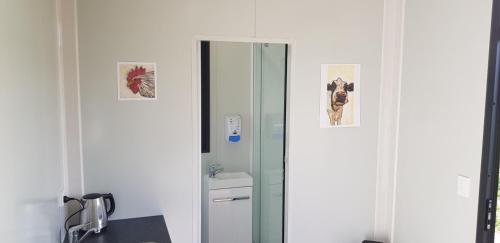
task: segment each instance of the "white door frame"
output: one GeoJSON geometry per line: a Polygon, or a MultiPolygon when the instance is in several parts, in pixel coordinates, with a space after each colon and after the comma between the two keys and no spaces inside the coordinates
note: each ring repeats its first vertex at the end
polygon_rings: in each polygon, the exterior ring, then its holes
{"type": "Polygon", "coordinates": [[[202,208],[201,195],[202,172],[201,163],[201,101],[200,97],[201,77],[201,68],[199,64],[201,63],[201,41],[241,42],[248,43],[265,43],[288,44],[287,76],[286,105],[286,115],[285,154],[285,186],[284,228],[284,242],[287,243],[289,238],[288,225],[289,219],[288,210],[290,204],[288,198],[290,190],[290,166],[288,162],[290,131],[290,100],[292,81],[294,78],[294,59],[295,41],[286,39],[271,39],[261,38],[239,37],[203,36],[195,36],[192,41],[192,84],[193,138],[193,200],[192,205],[193,219],[193,224],[192,228],[193,234],[193,243],[201,243],[201,206],[202,208]]]}

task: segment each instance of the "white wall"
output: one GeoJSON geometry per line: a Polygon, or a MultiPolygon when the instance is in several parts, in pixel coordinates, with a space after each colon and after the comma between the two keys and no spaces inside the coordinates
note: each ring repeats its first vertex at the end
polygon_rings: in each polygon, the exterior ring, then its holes
{"type": "Polygon", "coordinates": [[[55,0],[13,0],[0,2],[0,83],[2,87],[0,91],[0,152],[1,156],[0,167],[0,190],[2,197],[0,201],[0,232],[3,242],[30,242],[53,243],[59,241],[63,214],[62,207],[58,207],[57,198],[63,190],[60,115],[59,105],[56,12],[55,0]]]}
{"type": "Polygon", "coordinates": [[[329,1],[274,0],[257,2],[257,36],[295,39],[296,44],[291,51],[293,55],[290,106],[289,183],[291,192],[288,196],[289,204],[289,242],[336,242],[357,243],[373,235],[374,218],[378,115],[381,49],[383,1],[329,1]],[[361,77],[361,127],[352,129],[319,129],[319,103],[320,63],[358,63],[362,64],[361,77]]]}
{"type": "Polygon", "coordinates": [[[84,176],[86,192],[113,192],[117,201],[117,209],[113,218],[122,218],[165,213],[173,242],[192,242],[193,157],[191,64],[192,40],[194,34],[227,34],[249,36],[253,29],[253,6],[252,2],[231,0],[214,2],[200,1],[141,1],[116,1],[84,0],[78,2],[82,112],[84,176]],[[158,100],[150,102],[118,102],[116,95],[116,61],[148,61],[158,63],[158,100]],[[221,12],[209,12],[215,6],[222,6],[221,12]]]}
{"type": "Polygon", "coordinates": [[[395,229],[394,243],[440,243],[445,242],[468,243],[475,241],[483,126],[490,24],[492,1],[414,0],[406,0],[401,107],[395,229]],[[465,175],[472,179],[471,198],[462,198],[456,195],[457,175],[465,175]]]}
{"type": "Polygon", "coordinates": [[[248,43],[224,42],[210,42],[210,73],[211,77],[210,82],[211,86],[210,90],[211,106],[210,114],[211,122],[211,152],[209,156],[204,157],[205,163],[203,169],[205,172],[207,164],[217,163],[221,165],[226,172],[237,172],[242,171],[251,173],[251,151],[252,97],[252,87],[253,83],[252,76],[252,44],[248,43]],[[226,143],[224,121],[225,115],[237,114],[241,116],[242,122],[242,132],[240,142],[233,144],[226,143]]]}
{"type": "Polygon", "coordinates": [[[294,40],[291,52],[293,56],[290,102],[289,187],[289,242],[334,242],[357,243],[373,234],[380,71],[383,2],[379,0],[318,0],[312,1],[286,0],[219,0],[211,1],[189,0],[166,1],[154,0],[145,1],[121,0],[80,0],[78,4],[81,81],[84,169],[86,192],[113,192],[118,202],[115,219],[164,213],[174,242],[192,242],[192,206],[193,157],[191,64],[193,35],[275,38],[284,38],[294,40]],[[362,127],[349,129],[319,129],[319,114],[320,68],[321,63],[362,63],[362,127]],[[116,61],[141,61],[158,62],[158,100],[150,102],[118,102],[116,95],[116,61]]]}

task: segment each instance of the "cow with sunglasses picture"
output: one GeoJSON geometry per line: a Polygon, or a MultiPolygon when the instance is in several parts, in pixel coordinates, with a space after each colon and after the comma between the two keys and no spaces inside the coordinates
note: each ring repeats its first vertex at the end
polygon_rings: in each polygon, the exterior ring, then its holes
{"type": "Polygon", "coordinates": [[[342,125],[342,116],[344,107],[349,101],[349,92],[354,92],[354,83],[349,83],[345,81],[340,77],[336,78],[338,79],[332,81],[332,82],[327,84],[327,90],[329,94],[330,105],[327,109],[328,114],[330,122],[330,125],[334,126],[338,126],[342,125]]]}
{"type": "Polygon", "coordinates": [[[320,128],[335,128],[356,127],[360,127],[360,88],[361,64],[321,64],[321,77],[319,113],[320,128]]]}

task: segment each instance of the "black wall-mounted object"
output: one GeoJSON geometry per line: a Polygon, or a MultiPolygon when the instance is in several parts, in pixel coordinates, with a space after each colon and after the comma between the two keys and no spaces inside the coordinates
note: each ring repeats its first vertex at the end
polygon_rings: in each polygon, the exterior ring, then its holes
{"type": "Polygon", "coordinates": [[[482,154],[480,187],[478,207],[477,227],[476,234],[476,243],[495,243],[495,232],[496,212],[497,201],[498,179],[500,152],[499,144],[500,136],[500,104],[499,106],[500,87],[500,0],[494,0],[491,27],[489,58],[485,107],[482,154]]]}
{"type": "Polygon", "coordinates": [[[210,41],[201,41],[201,153],[210,153],[210,41]]]}

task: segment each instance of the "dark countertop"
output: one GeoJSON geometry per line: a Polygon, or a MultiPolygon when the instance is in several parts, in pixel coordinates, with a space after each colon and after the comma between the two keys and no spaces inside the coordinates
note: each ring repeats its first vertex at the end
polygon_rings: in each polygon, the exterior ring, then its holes
{"type": "MultiPolygon", "coordinates": [[[[151,217],[146,217],[126,219],[108,221],[108,226],[100,234],[92,234],[80,243],[171,243],[171,241],[167,227],[163,216],[149,216],[151,217]]],[[[64,242],[68,242],[67,238],[64,242]]]]}

